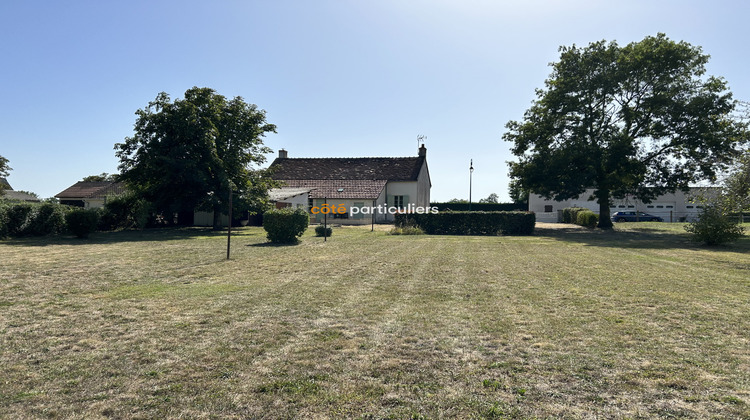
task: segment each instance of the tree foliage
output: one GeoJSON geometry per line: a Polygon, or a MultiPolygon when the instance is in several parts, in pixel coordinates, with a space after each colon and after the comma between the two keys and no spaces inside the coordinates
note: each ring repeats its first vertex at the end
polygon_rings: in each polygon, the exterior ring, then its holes
{"type": "Polygon", "coordinates": [[[739,213],[741,215],[746,212],[750,211],[750,150],[746,150],[742,155],[738,157],[729,174],[723,181],[721,199],[726,210],[739,213]]]}
{"type": "Polygon", "coordinates": [[[272,151],[262,143],[265,134],[276,130],[275,125],[266,123],[266,112],[238,97],[228,99],[211,89],[194,87],[185,92],[184,98],[171,101],[169,96],[162,92],[147,107],[136,112],[135,134],[115,146],[117,156],[120,160],[121,179],[139,195],[155,205],[156,210],[168,214],[201,208],[214,211],[214,227],[218,228],[221,213],[228,210],[228,195],[231,187],[239,203],[262,201],[273,183],[264,171],[255,170],[251,167],[265,162],[264,154],[272,151]]]}
{"type": "MultiPolygon", "coordinates": [[[[6,157],[0,156],[0,177],[7,177],[12,169],[9,165],[9,161],[6,157]]],[[[5,188],[5,184],[0,182],[0,194],[5,188]]]]}
{"type": "MultiPolygon", "coordinates": [[[[731,117],[737,104],[723,79],[705,75],[705,66],[709,57],[698,47],[668,39],[663,33],[621,47],[615,42],[594,42],[585,47],[561,47],[560,61],[552,64],[552,72],[521,122],[511,121],[506,126],[509,130],[503,137],[514,144],[512,151],[519,159],[510,163],[510,174],[519,184],[518,188],[558,200],[576,198],[588,188],[595,187],[593,198],[597,201],[602,215],[608,215],[610,200],[630,194],[646,202],[664,193],[687,189],[690,184],[702,179],[714,179],[743,142],[747,142],[747,124],[731,117]]],[[[612,225],[609,217],[600,217],[598,227],[608,228],[612,225]]]]}
{"type": "Polygon", "coordinates": [[[118,174],[110,174],[105,172],[98,175],[93,175],[87,176],[82,179],[83,182],[103,182],[107,181],[109,182],[113,182],[118,180],[118,174]]]}
{"type": "Polygon", "coordinates": [[[487,198],[483,198],[479,200],[479,203],[499,203],[499,196],[495,193],[491,193],[487,198]]]}
{"type": "Polygon", "coordinates": [[[720,206],[714,205],[707,205],[703,209],[698,219],[686,225],[685,230],[691,234],[691,239],[709,246],[718,245],[730,242],[734,242],[743,236],[744,228],[730,219],[720,206]]]}
{"type": "Polygon", "coordinates": [[[516,204],[523,204],[527,205],[529,200],[529,191],[523,188],[521,182],[517,179],[511,179],[508,188],[508,192],[512,202],[516,204]]]}

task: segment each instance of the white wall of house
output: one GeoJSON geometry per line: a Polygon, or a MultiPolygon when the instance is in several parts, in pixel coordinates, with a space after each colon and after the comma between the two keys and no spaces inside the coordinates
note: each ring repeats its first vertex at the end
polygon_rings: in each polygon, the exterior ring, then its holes
{"type": "MultiPolygon", "coordinates": [[[[696,195],[706,190],[694,188],[687,194],[681,191],[660,196],[655,199],[649,204],[632,198],[618,199],[614,200],[610,208],[610,214],[619,211],[639,211],[661,217],[667,222],[691,221],[697,217],[701,209],[701,205],[695,202],[696,195]]],[[[594,189],[588,189],[579,198],[562,201],[547,200],[536,194],[530,194],[529,201],[529,210],[535,212],[537,216],[537,221],[553,222],[558,220],[558,211],[568,207],[578,207],[587,208],[599,214],[599,205],[595,202],[586,199],[593,195],[594,189]]]]}
{"type": "Polygon", "coordinates": [[[430,193],[431,187],[428,168],[427,167],[427,163],[425,162],[420,171],[417,181],[417,192],[416,205],[422,207],[429,207],[430,203],[430,193]]]}
{"type": "MultiPolygon", "coordinates": [[[[321,208],[323,204],[327,203],[329,207],[334,206],[337,208],[342,205],[346,208],[347,212],[344,218],[340,215],[336,215],[329,213],[327,216],[327,224],[367,225],[372,223],[372,215],[359,212],[355,213],[350,210],[354,207],[360,208],[365,207],[369,208],[373,206],[373,200],[357,199],[313,199],[313,207],[321,208]]],[[[316,214],[311,213],[310,223],[324,223],[325,215],[320,213],[316,214]]]]}

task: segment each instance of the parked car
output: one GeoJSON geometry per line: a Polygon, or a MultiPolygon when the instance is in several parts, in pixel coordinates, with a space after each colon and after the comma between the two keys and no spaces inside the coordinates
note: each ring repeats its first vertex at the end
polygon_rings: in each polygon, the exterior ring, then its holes
{"type": "Polygon", "coordinates": [[[621,212],[616,212],[611,215],[611,220],[614,222],[627,222],[644,221],[648,221],[663,222],[662,218],[657,216],[651,215],[647,213],[641,212],[629,211],[619,211],[621,212]]]}

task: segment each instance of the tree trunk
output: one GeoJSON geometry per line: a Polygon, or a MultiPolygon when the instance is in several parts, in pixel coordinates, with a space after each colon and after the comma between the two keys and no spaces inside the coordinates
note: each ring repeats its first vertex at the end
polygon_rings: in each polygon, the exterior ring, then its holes
{"type": "Polygon", "coordinates": [[[597,197],[597,201],[599,205],[599,219],[597,227],[603,229],[612,229],[613,225],[610,215],[609,190],[599,190],[597,197]]]}
{"type": "Polygon", "coordinates": [[[217,230],[217,231],[222,229],[221,222],[221,216],[222,214],[220,205],[217,204],[213,206],[213,230],[217,230]]]}

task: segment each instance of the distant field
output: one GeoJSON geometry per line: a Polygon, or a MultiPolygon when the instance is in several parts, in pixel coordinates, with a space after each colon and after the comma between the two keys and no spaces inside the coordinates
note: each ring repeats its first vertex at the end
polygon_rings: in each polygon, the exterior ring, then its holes
{"type": "Polygon", "coordinates": [[[656,223],[617,224],[615,232],[592,231],[568,225],[537,229],[532,237],[388,236],[385,229],[337,228],[327,243],[307,233],[299,246],[267,246],[261,228],[242,228],[234,238],[232,260],[225,261],[225,235],[201,229],[164,230],[94,234],[89,241],[66,238],[9,240],[0,242],[0,418],[559,418],[750,418],[750,237],[724,248],[705,248],[688,242],[681,225],[656,223]]]}

